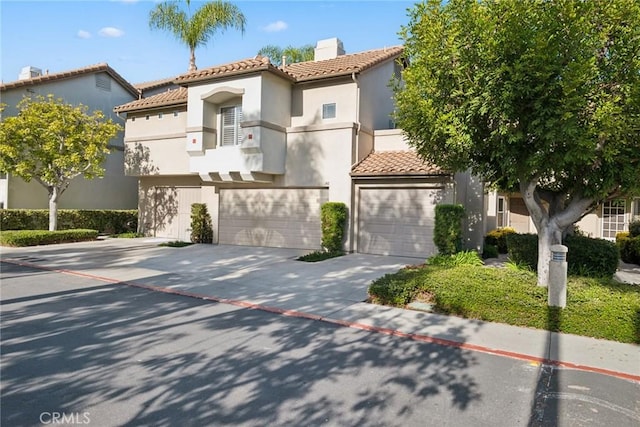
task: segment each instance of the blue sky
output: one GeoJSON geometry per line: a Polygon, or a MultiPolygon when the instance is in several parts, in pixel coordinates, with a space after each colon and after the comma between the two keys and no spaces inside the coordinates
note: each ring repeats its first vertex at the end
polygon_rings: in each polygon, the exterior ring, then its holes
{"type": "MultiPolygon", "coordinates": [[[[185,72],[188,66],[188,49],[180,44],[169,33],[149,30],[148,15],[156,2],[148,0],[123,0],[45,1],[0,0],[0,65],[2,82],[15,81],[22,67],[31,65],[53,73],[105,62],[132,83],[169,77],[185,72]]],[[[196,50],[196,64],[201,68],[254,56],[260,48],[268,44],[274,44],[279,46],[313,44],[318,40],[333,37],[341,38],[347,53],[401,44],[398,35],[401,26],[408,22],[407,11],[415,2],[389,0],[385,1],[246,1],[238,0],[233,2],[241,9],[247,20],[247,27],[244,35],[234,29],[220,34],[207,46],[196,50]]],[[[192,0],[192,8],[200,5],[200,1],[192,0]]]]}

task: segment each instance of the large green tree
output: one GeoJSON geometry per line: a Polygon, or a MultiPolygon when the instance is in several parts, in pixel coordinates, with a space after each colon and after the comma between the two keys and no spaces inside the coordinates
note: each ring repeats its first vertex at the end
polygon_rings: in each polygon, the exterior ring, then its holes
{"type": "Polygon", "coordinates": [[[290,45],[284,48],[274,45],[266,45],[258,51],[258,54],[264,56],[269,57],[271,63],[277,66],[282,65],[282,58],[285,57],[286,63],[296,63],[314,60],[314,46],[309,44],[297,47],[290,45]]]}
{"type": "Polygon", "coordinates": [[[189,72],[197,69],[195,61],[195,49],[208,43],[213,36],[217,33],[230,28],[234,28],[244,32],[246,23],[246,19],[238,7],[223,0],[207,2],[191,14],[190,0],[185,0],[187,11],[182,10],[179,1],[170,1],[157,4],[150,12],[149,23],[151,29],[167,30],[190,49],[189,72]]]}
{"type": "Polygon", "coordinates": [[[576,0],[525,1],[521,0],[451,0],[446,5],[436,0],[418,4],[409,12],[409,23],[400,30],[411,65],[403,72],[404,83],[396,87],[397,123],[423,158],[451,170],[470,170],[503,189],[520,192],[538,231],[538,285],[547,286],[550,245],[560,243],[564,232],[599,203],[640,190],[640,2],[633,0],[588,1],[576,0]]]}
{"type": "Polygon", "coordinates": [[[49,200],[49,230],[57,230],[57,204],[60,197],[68,187],[72,179],[79,176],[89,179],[104,176],[103,164],[109,151],[108,142],[116,136],[121,127],[110,119],[105,119],[102,111],[95,111],[89,116],[86,106],[65,104],[62,100],[50,95],[46,97],[24,98],[18,105],[18,116],[4,117],[0,123],[0,169],[23,179],[28,182],[33,179],[47,189],[49,200]]]}

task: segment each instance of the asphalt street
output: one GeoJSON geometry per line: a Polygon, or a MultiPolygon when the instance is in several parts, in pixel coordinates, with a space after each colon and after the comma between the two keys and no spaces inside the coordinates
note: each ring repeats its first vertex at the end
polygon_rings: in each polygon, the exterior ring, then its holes
{"type": "Polygon", "coordinates": [[[558,368],[447,346],[354,329],[338,325],[103,282],[93,279],[1,262],[0,285],[1,307],[1,422],[3,426],[66,425],[118,426],[128,425],[171,426],[316,426],[637,426],[640,422],[640,383],[599,374],[558,368]]]}

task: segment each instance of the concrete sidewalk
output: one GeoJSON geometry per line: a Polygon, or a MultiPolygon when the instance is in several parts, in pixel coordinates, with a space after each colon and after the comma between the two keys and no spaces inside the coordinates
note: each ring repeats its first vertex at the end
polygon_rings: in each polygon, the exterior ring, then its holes
{"type": "Polygon", "coordinates": [[[159,239],[108,239],[103,241],[25,248],[2,248],[2,261],[68,271],[112,282],[124,282],[145,287],[157,287],[161,290],[313,319],[426,341],[434,341],[467,349],[530,361],[534,363],[548,363],[612,375],[640,382],[640,346],[546,331],[375,305],[366,303],[368,285],[374,279],[397,270],[405,265],[421,262],[417,259],[356,254],[351,254],[317,263],[302,263],[294,259],[308,251],[298,250],[217,245],[195,245],[183,248],[158,247],[159,239]]]}

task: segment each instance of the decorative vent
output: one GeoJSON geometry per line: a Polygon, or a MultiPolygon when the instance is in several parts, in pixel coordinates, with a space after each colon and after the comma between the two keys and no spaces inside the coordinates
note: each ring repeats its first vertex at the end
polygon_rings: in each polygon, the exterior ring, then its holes
{"type": "Polygon", "coordinates": [[[103,90],[107,91],[111,91],[111,80],[109,76],[107,74],[101,73],[102,74],[97,74],[95,75],[96,87],[103,90]]]}

